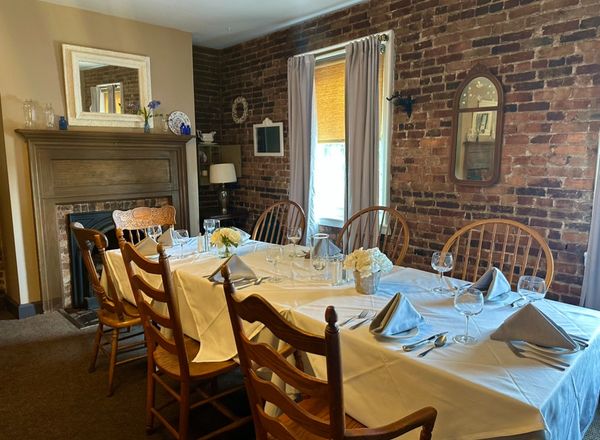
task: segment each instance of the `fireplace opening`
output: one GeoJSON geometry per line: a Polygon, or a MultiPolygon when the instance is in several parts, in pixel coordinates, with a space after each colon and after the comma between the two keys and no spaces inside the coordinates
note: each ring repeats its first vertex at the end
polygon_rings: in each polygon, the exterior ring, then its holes
{"type": "MultiPolygon", "coordinates": [[[[81,309],[98,309],[99,305],[94,294],[82,257],[75,238],[73,234],[69,232],[70,268],[71,274],[72,308],[81,309]]],[[[118,243],[116,235],[115,226],[112,217],[112,211],[96,211],[92,212],[74,213],[68,215],[68,223],[79,222],[86,228],[95,229],[105,234],[108,240],[108,245],[107,249],[118,249],[118,243]]],[[[102,263],[99,255],[95,247],[92,253],[93,261],[99,273],[102,271],[102,263]]]]}

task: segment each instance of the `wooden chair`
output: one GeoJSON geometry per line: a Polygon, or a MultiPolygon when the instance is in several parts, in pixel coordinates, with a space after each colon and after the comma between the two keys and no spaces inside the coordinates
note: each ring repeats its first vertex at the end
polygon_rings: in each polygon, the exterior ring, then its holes
{"type": "Polygon", "coordinates": [[[176,212],[174,206],[166,205],[159,208],[140,207],[125,211],[115,210],[112,215],[116,228],[122,232],[122,236],[118,237],[119,241],[123,239],[132,243],[136,243],[142,240],[146,235],[146,228],[154,226],[171,226],[175,225],[176,212]]]}
{"type": "Polygon", "coordinates": [[[287,240],[285,228],[301,228],[302,232],[301,242],[305,233],[306,221],[305,214],[301,206],[294,202],[289,200],[285,200],[276,203],[265,210],[258,219],[256,224],[252,233],[252,239],[277,244],[285,244],[287,240]]]}
{"type": "Polygon", "coordinates": [[[201,438],[207,439],[236,428],[250,421],[252,417],[239,418],[216,400],[243,389],[241,385],[213,395],[197,388],[203,399],[192,404],[190,400],[191,382],[212,381],[212,389],[216,390],[216,380],[218,376],[236,369],[238,365],[233,361],[196,363],[191,361],[196,355],[200,347],[200,343],[184,335],[182,330],[178,312],[173,294],[173,286],[169,262],[162,245],[158,246],[159,258],[158,263],[148,260],[138,253],[132,243],[124,242],[120,245],[130,283],[140,312],[148,346],[146,420],[148,433],[152,431],[155,416],[176,439],[186,439],[188,435],[189,411],[208,402],[233,422],[201,438]],[[177,429],[159,411],[175,402],[179,402],[179,421],[177,429]],[[155,382],[163,386],[174,399],[157,408],[155,404],[155,382]],[[150,286],[138,272],[142,271],[150,274],[159,275],[162,279],[162,288],[157,288],[150,286]],[[179,392],[173,388],[162,378],[165,375],[179,382],[179,392]]]}
{"type": "Polygon", "coordinates": [[[95,370],[99,350],[109,357],[109,373],[108,396],[112,395],[114,390],[113,385],[114,375],[116,366],[131,362],[145,357],[146,354],[130,357],[117,361],[117,355],[141,349],[145,344],[144,340],[124,345],[120,343],[124,341],[142,335],[143,331],[131,333],[131,328],[142,324],[137,308],[126,301],[120,299],[114,289],[112,281],[108,272],[106,272],[108,292],[103,288],[100,282],[100,277],[92,258],[92,249],[96,248],[105,268],[107,267],[105,250],[108,243],[106,236],[99,231],[92,229],[86,229],[79,223],[71,223],[70,227],[75,237],[94,292],[101,307],[97,312],[99,322],[95,337],[92,358],[89,368],[90,373],[95,370]],[[103,331],[105,326],[111,329],[110,340],[106,340],[110,336],[103,331]],[[110,351],[107,351],[106,346],[110,346],[110,351]]]}
{"type": "Polygon", "coordinates": [[[256,439],[274,438],[279,440],[340,439],[392,439],[421,426],[421,440],[430,439],[437,414],[436,409],[429,407],[423,408],[397,421],[378,428],[367,428],[344,413],[339,330],[336,324],[337,316],[333,307],[329,306],[325,314],[327,325],[323,336],[308,333],[288,322],[268,303],[258,295],[252,295],[239,302],[235,297],[235,290],[229,278],[229,270],[226,266],[221,270],[225,280],[224,289],[246,387],[254,420],[256,439]],[[282,354],[266,344],[252,341],[242,331],[242,320],[250,322],[260,321],[278,338],[296,349],[325,357],[327,366],[327,381],[310,376],[289,363],[282,354]],[[291,399],[278,387],[258,374],[259,369],[269,369],[287,384],[309,397],[298,402],[291,399]],[[264,409],[265,402],[271,402],[284,413],[278,417],[269,416],[264,409]]]}
{"type": "Polygon", "coordinates": [[[501,270],[514,289],[521,275],[531,275],[544,277],[548,288],[553,280],[554,270],[554,263],[553,256],[549,247],[541,235],[530,227],[515,221],[506,219],[488,219],[476,221],[465,226],[452,235],[442,249],[442,253],[452,252],[454,264],[449,276],[474,282],[488,269],[493,266],[501,270]]]}
{"type": "Polygon", "coordinates": [[[366,248],[378,247],[396,266],[401,264],[407,252],[409,243],[409,230],[407,222],[399,212],[392,208],[381,206],[373,206],[362,210],[355,214],[345,223],[336,240],[337,246],[341,248],[345,255],[361,247],[366,248]]]}

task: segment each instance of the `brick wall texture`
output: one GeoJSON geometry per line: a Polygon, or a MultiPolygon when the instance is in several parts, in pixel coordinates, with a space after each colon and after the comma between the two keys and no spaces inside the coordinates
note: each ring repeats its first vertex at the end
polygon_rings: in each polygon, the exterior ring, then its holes
{"type": "Polygon", "coordinates": [[[220,131],[224,142],[243,145],[243,176],[234,195],[234,203],[249,210],[248,229],[268,204],[287,197],[289,181],[289,147],[287,143],[287,59],[294,55],[391,29],[395,31],[395,89],[411,93],[416,100],[411,120],[397,110],[394,115],[391,160],[391,203],[407,217],[411,231],[411,245],[404,264],[430,270],[430,256],[458,228],[475,219],[495,217],[511,218],[533,227],[545,237],[553,251],[556,264],[555,279],[548,297],[571,303],[578,303],[583,275],[583,254],[586,248],[591,217],[592,190],[600,124],[600,11],[597,0],[372,0],[218,52],[198,48],[194,49],[196,70],[211,72],[210,78],[220,77],[218,92],[196,83],[197,126],[214,125],[218,118],[213,110],[215,101],[221,98],[220,131]],[[456,89],[471,67],[482,62],[497,76],[505,89],[505,112],[500,183],[485,189],[452,184],[449,177],[453,96],[456,89]],[[266,118],[284,122],[285,157],[253,157],[252,125],[266,118]],[[247,97],[250,110],[248,120],[239,126],[230,117],[232,99],[239,95],[247,97]]]}

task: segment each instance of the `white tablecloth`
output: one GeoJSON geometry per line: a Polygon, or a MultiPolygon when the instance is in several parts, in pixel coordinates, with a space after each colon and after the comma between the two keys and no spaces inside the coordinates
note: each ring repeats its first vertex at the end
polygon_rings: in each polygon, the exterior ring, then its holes
{"type": "MultiPolygon", "coordinates": [[[[277,284],[265,283],[238,291],[241,297],[258,292],[297,325],[313,333],[324,334],[324,312],[327,305],[335,305],[340,321],[365,309],[380,310],[397,290],[405,294],[426,320],[418,334],[409,339],[381,341],[369,334],[367,324],[356,330],[341,329],[346,412],[366,425],[373,426],[387,423],[424,406],[435,406],[439,413],[434,435],[443,439],[479,439],[542,431],[544,438],[556,440],[578,440],[593,418],[600,390],[600,376],[596,373],[600,362],[600,342],[596,336],[600,322],[600,312],[546,300],[537,303],[538,307],[569,332],[590,338],[590,348],[564,357],[572,366],[564,373],[530,360],[518,358],[502,342],[489,340],[489,335],[516,310],[506,305],[512,297],[501,302],[485,304],[483,313],[471,320],[470,330],[481,342],[469,347],[453,343],[422,358],[417,357],[418,352],[403,352],[400,346],[444,330],[449,331],[449,338],[464,331],[464,318],[454,310],[451,298],[433,294],[428,291],[437,281],[434,274],[407,268],[398,268],[383,277],[378,294],[371,297],[357,294],[351,284],[332,288],[326,281],[313,280],[306,260],[295,259],[293,278],[277,284]]],[[[211,283],[203,276],[212,272],[223,261],[213,256],[201,254],[172,262],[174,282],[184,332],[202,342],[197,361],[223,360],[233,357],[236,352],[222,287],[211,283]]],[[[256,246],[251,243],[237,250],[243,259],[259,276],[273,275],[273,269],[264,261],[264,251],[253,252],[256,246]]],[[[118,292],[126,298],[133,300],[119,252],[109,252],[109,264],[118,292]]],[[[310,356],[311,365],[318,376],[325,377],[325,366],[322,358],[310,356]]],[[[281,273],[290,274],[290,262],[281,266],[281,273]]],[[[248,325],[247,333],[257,333],[261,327],[248,325]]],[[[417,433],[402,438],[419,438],[417,433]]]]}

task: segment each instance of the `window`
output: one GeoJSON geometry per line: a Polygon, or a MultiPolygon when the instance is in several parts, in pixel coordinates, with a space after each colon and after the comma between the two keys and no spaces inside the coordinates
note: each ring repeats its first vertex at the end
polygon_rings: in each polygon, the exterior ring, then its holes
{"type": "MultiPolygon", "coordinates": [[[[345,109],[345,54],[344,49],[321,57],[317,56],[317,62],[315,70],[315,83],[316,141],[313,152],[312,187],[314,216],[317,224],[338,227],[343,226],[346,194],[346,178],[345,109]]],[[[379,84],[380,116],[379,172],[379,204],[387,205],[389,190],[389,168],[388,151],[390,114],[383,98],[389,95],[391,72],[387,72],[387,67],[393,64],[387,61],[391,55],[389,50],[380,57],[379,84]]]]}

